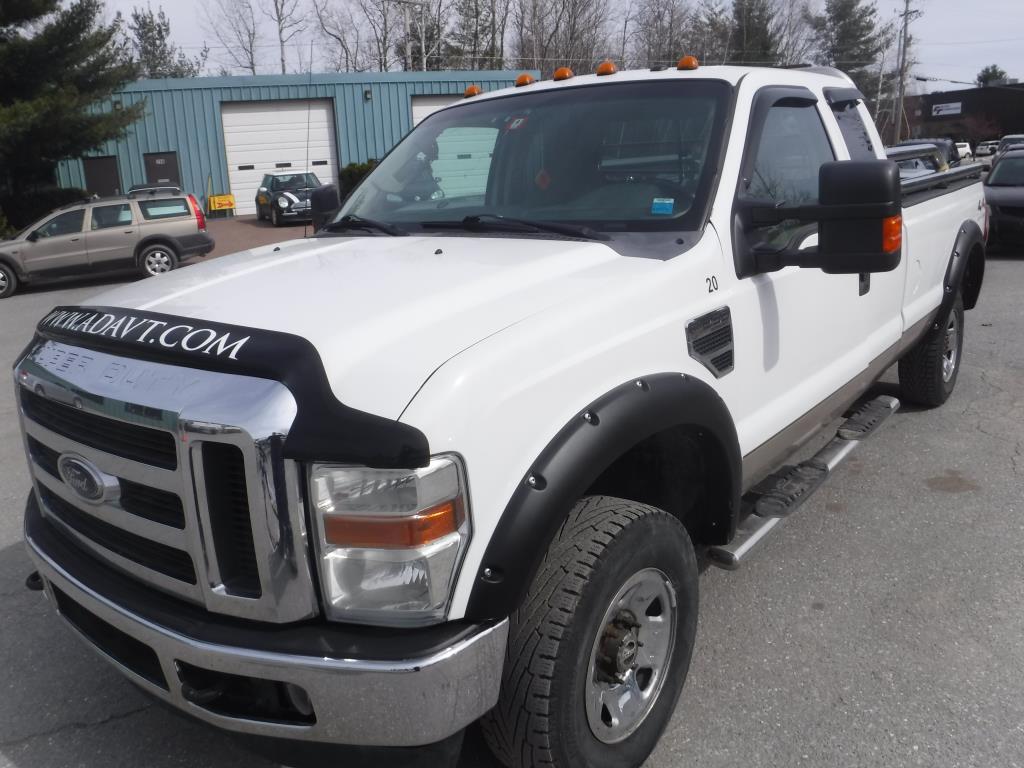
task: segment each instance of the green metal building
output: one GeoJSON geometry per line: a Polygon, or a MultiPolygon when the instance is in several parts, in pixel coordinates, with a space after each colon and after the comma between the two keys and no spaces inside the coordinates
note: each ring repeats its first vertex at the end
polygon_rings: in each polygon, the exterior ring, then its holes
{"type": "Polygon", "coordinates": [[[208,195],[234,193],[238,214],[253,213],[255,192],[265,172],[312,171],[324,182],[336,181],[338,169],[349,163],[381,158],[421,119],[434,110],[461,98],[467,86],[474,83],[489,91],[513,85],[517,72],[502,71],[442,72],[353,73],[148,80],[133,83],[100,108],[111,109],[146,101],[145,114],[121,140],[110,142],[89,156],[60,162],[57,182],[64,187],[79,187],[99,195],[120,194],[136,183],[178,184],[204,201],[208,195]]]}

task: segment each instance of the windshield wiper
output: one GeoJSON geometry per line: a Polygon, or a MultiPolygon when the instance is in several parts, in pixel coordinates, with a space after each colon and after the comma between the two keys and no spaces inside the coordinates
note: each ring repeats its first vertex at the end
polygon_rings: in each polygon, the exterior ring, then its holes
{"type": "Polygon", "coordinates": [[[529,219],[512,218],[496,214],[483,213],[465,217],[457,222],[423,222],[424,228],[444,228],[459,227],[472,231],[489,231],[549,232],[569,237],[604,241],[612,239],[609,235],[583,226],[529,219]]]}
{"type": "Polygon", "coordinates": [[[405,236],[409,234],[406,230],[388,223],[366,218],[351,214],[347,214],[336,221],[324,225],[319,231],[334,232],[341,232],[356,229],[375,230],[393,236],[405,236]]]}

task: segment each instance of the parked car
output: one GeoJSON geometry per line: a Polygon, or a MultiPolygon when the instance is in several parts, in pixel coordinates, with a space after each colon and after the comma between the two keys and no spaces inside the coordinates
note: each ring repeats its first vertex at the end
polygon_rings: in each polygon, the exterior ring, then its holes
{"type": "Polygon", "coordinates": [[[0,299],[12,295],[20,284],[66,277],[121,271],[137,271],[144,275],[158,275],[171,271],[187,259],[209,253],[214,247],[214,240],[206,231],[205,215],[194,196],[155,190],[147,190],[116,197],[93,198],[59,208],[21,231],[10,240],[0,241],[0,299]]]}
{"type": "Polygon", "coordinates": [[[968,142],[956,142],[956,147],[961,160],[969,160],[973,159],[974,155],[968,142]]]}
{"type": "Polygon", "coordinates": [[[976,145],[975,152],[975,156],[978,157],[995,155],[999,144],[999,140],[991,140],[989,141],[980,142],[976,145]]]}
{"type": "MultiPolygon", "coordinates": [[[[689,56],[675,69],[573,77],[479,94],[427,116],[369,175],[314,238],[233,255],[173,276],[156,313],[148,286],[126,286],[42,317],[12,376],[32,484],[25,506],[25,540],[52,609],[136,685],[182,713],[248,737],[276,762],[328,765],[361,764],[452,766],[466,726],[480,718],[485,739],[503,765],[521,768],[639,768],[654,747],[675,709],[696,642],[700,561],[736,569],[793,513],[816,513],[802,504],[900,403],[888,394],[857,403],[873,381],[898,363],[901,398],[938,407],[953,393],[964,358],[964,313],[977,304],[983,282],[985,206],[977,165],[902,183],[850,78],[836,71],[700,66],[689,56]],[[817,436],[828,440],[812,459],[796,463],[794,452],[817,436]]],[[[195,745],[169,732],[166,745],[187,760],[195,745]]],[[[883,515],[873,536],[892,537],[883,515]]]]}
{"type": "Polygon", "coordinates": [[[937,146],[949,167],[953,167],[960,163],[960,157],[956,144],[953,140],[946,138],[940,138],[918,137],[920,138],[908,139],[900,142],[893,146],[904,146],[924,144],[933,144],[937,146]]]}
{"type": "Polygon", "coordinates": [[[997,148],[996,154],[1000,155],[1012,148],[1024,147],[1024,134],[1012,134],[1002,137],[997,148]]]}
{"type": "Polygon", "coordinates": [[[271,173],[264,176],[256,195],[257,219],[268,220],[276,227],[289,220],[311,220],[310,195],[313,190],[321,186],[321,182],[314,173],[271,173]]]}
{"type": "Polygon", "coordinates": [[[948,170],[949,166],[942,154],[941,150],[934,144],[912,144],[885,148],[887,157],[895,162],[900,170],[900,176],[902,180],[912,179],[948,170]]]}
{"type": "Polygon", "coordinates": [[[1007,150],[999,158],[985,180],[985,195],[990,211],[990,243],[997,245],[1024,243],[1024,148],[1007,150]]]}

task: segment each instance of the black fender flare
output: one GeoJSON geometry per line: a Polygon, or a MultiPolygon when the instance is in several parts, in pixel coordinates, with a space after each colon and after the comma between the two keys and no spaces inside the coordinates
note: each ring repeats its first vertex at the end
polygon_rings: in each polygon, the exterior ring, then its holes
{"type": "Polygon", "coordinates": [[[734,533],[740,507],[742,460],[734,422],[724,402],[709,385],[696,378],[677,373],[657,373],[623,383],[586,406],[560,430],[531,465],[509,501],[491,537],[478,570],[466,613],[466,619],[502,618],[512,613],[521,603],[547,549],[574,504],[617,458],[650,436],[681,424],[696,429],[703,438],[712,440],[725,468],[726,482],[720,492],[729,517],[728,529],[720,534],[727,541],[734,533]]]}
{"type": "Polygon", "coordinates": [[[944,291],[943,299],[936,314],[933,329],[937,329],[950,312],[958,292],[962,290],[965,309],[973,309],[977,302],[984,273],[985,253],[984,233],[975,221],[967,220],[960,227],[949,260],[943,281],[944,291]],[[970,274],[970,279],[964,280],[970,274]],[[980,256],[974,255],[980,252],[980,256]]]}

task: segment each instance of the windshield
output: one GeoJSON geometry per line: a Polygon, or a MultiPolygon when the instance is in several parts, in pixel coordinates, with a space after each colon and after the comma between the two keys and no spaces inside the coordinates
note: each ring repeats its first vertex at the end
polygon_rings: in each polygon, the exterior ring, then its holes
{"type": "Polygon", "coordinates": [[[1012,147],[1020,146],[1024,145],[1024,137],[1020,137],[1021,138],[1003,139],[998,145],[1000,153],[1012,147]]]}
{"type": "Polygon", "coordinates": [[[312,173],[285,175],[272,177],[272,191],[281,191],[302,189],[321,186],[318,178],[312,173]]]}
{"type": "Polygon", "coordinates": [[[1024,186],[1024,157],[1013,157],[1011,158],[1005,158],[996,163],[987,180],[988,186],[1024,186]]]}
{"type": "Polygon", "coordinates": [[[408,230],[427,223],[431,232],[475,215],[571,224],[607,232],[699,229],[717,166],[730,88],[724,81],[635,82],[522,93],[510,97],[470,102],[431,115],[406,137],[357,188],[338,214],[394,224],[408,230]]]}

